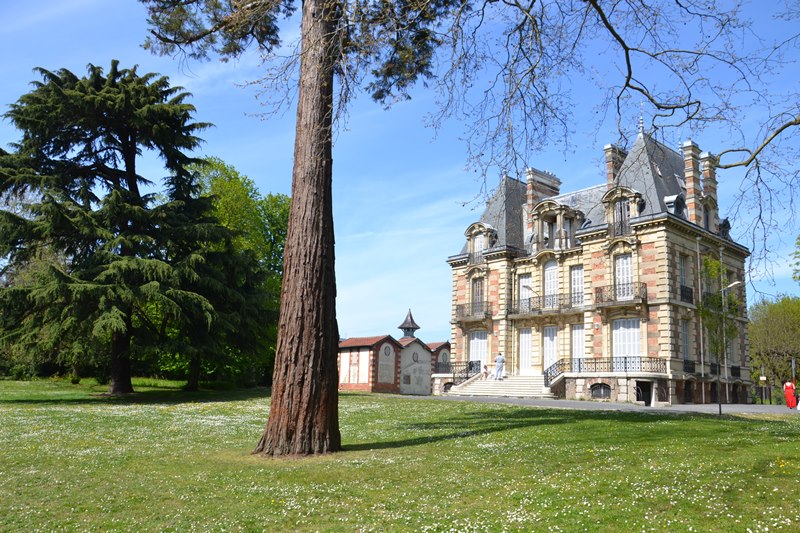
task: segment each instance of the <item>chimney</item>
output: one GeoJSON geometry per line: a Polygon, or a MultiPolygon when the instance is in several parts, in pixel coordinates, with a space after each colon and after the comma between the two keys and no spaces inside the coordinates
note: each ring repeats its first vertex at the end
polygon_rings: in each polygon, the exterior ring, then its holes
{"type": "Polygon", "coordinates": [[[687,212],[689,221],[702,227],[703,225],[703,207],[701,203],[702,192],[700,178],[701,174],[699,157],[700,151],[698,145],[689,139],[682,144],[686,190],[686,196],[687,212]]]}
{"type": "Polygon", "coordinates": [[[532,207],[544,199],[553,196],[557,196],[560,192],[561,181],[552,173],[532,168],[527,168],[526,173],[527,183],[528,205],[532,207]]]}
{"type": "Polygon", "coordinates": [[[628,153],[617,145],[608,144],[604,146],[604,151],[606,166],[607,179],[608,189],[611,189],[620,170],[623,162],[628,153]]]}
{"type": "Polygon", "coordinates": [[[706,206],[708,210],[709,224],[709,230],[715,233],[719,233],[719,215],[718,210],[717,187],[716,170],[717,158],[708,152],[704,152],[700,154],[700,159],[702,170],[702,185],[704,196],[707,199],[706,206]]]}

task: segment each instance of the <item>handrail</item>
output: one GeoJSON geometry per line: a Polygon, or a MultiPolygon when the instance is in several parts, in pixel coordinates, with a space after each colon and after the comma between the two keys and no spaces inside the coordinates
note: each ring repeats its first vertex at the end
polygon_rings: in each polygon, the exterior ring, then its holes
{"type": "Polygon", "coordinates": [[[595,372],[642,372],[667,374],[667,359],[650,357],[628,356],[626,357],[596,358],[592,357],[571,359],[561,359],[543,371],[546,387],[559,375],[566,372],[582,373],[595,372]]]}

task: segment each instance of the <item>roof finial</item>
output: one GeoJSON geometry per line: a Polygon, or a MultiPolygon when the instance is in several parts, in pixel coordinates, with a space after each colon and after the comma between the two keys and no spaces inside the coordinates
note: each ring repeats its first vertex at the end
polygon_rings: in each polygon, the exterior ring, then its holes
{"type": "Polygon", "coordinates": [[[644,128],[643,111],[644,103],[642,100],[640,103],[640,114],[638,122],[638,132],[641,134],[645,133],[644,132],[644,128]]]}
{"type": "Polygon", "coordinates": [[[404,338],[415,338],[415,330],[420,329],[420,326],[417,325],[414,320],[410,308],[405,320],[398,328],[402,330],[404,338]]]}

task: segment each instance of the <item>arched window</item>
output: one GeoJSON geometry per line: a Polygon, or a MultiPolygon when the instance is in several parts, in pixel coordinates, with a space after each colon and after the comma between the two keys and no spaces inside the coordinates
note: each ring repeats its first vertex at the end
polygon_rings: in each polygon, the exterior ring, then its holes
{"type": "Polygon", "coordinates": [[[611,388],[608,384],[602,383],[595,383],[590,388],[590,397],[593,399],[609,399],[611,394],[611,388]]]}

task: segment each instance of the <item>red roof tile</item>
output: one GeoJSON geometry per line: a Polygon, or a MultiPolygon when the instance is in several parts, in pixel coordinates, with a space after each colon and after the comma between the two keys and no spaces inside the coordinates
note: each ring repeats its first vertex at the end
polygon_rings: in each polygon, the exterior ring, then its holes
{"type": "Polygon", "coordinates": [[[339,341],[339,348],[366,347],[371,347],[386,339],[391,339],[391,335],[381,335],[383,336],[361,337],[354,337],[339,341]]]}

